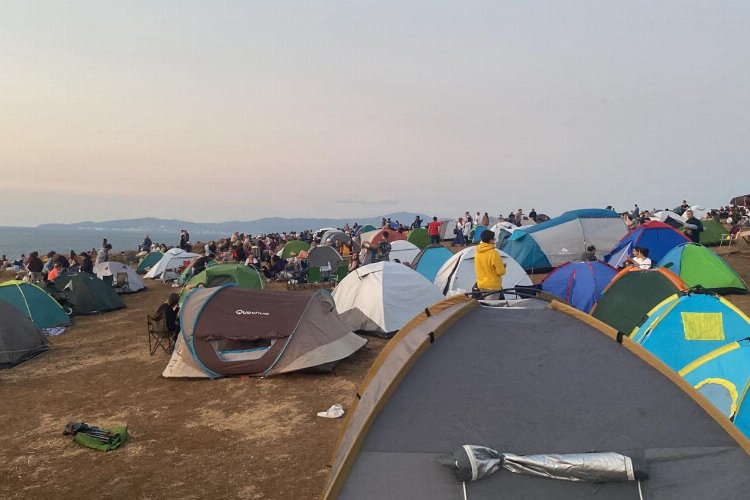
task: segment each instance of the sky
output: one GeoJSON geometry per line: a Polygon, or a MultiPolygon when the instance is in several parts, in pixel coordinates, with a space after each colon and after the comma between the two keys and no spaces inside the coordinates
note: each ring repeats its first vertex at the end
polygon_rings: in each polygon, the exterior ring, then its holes
{"type": "Polygon", "coordinates": [[[361,217],[401,211],[456,217],[466,211],[505,214],[520,207],[553,216],[570,209],[613,205],[617,210],[674,207],[683,200],[715,208],[750,190],[747,173],[750,145],[750,1],[544,1],[319,1],[168,1],[64,1],[0,0],[0,225],[30,226],[43,223],[152,217],[214,222],[272,217],[361,217]]]}

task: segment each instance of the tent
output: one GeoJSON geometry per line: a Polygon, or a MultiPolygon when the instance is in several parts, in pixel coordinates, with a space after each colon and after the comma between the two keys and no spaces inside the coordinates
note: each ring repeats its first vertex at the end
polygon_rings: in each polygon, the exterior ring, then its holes
{"type": "Polygon", "coordinates": [[[129,292],[136,292],[145,288],[145,284],[137,272],[124,264],[116,261],[108,261],[97,264],[93,269],[98,278],[103,280],[106,276],[115,279],[118,274],[123,273],[127,274],[129,292]]]}
{"type": "Polygon", "coordinates": [[[508,222],[504,221],[498,222],[490,228],[495,234],[496,244],[497,248],[501,248],[504,241],[507,240],[518,227],[508,222]]]}
{"type": "Polygon", "coordinates": [[[163,377],[188,377],[215,378],[231,375],[254,375],[267,376],[303,370],[331,370],[336,363],[352,354],[365,344],[366,340],[352,333],[337,316],[331,294],[325,291],[290,293],[282,291],[244,289],[233,285],[226,285],[221,287],[196,289],[188,295],[182,305],[180,318],[181,332],[171,359],[163,373],[163,377]]]}
{"type": "Polygon", "coordinates": [[[455,231],[458,221],[454,219],[447,220],[442,220],[439,228],[441,241],[449,240],[453,240],[455,237],[454,229],[455,231]]]}
{"type": "Polygon", "coordinates": [[[338,313],[351,330],[372,333],[386,338],[390,337],[416,315],[426,307],[441,300],[443,296],[435,287],[420,274],[406,266],[389,262],[379,262],[360,267],[347,275],[334,289],[333,295],[338,313]]]}
{"type": "Polygon", "coordinates": [[[550,293],[564,300],[577,309],[589,313],[601,296],[605,289],[617,273],[616,269],[600,261],[582,261],[584,262],[566,263],[552,271],[541,283],[542,290],[550,293]]]}
{"type": "Polygon", "coordinates": [[[302,251],[306,251],[310,249],[310,244],[304,241],[300,240],[291,240],[286,243],[282,249],[278,254],[281,258],[288,259],[295,257],[302,251]]]}
{"type": "Polygon", "coordinates": [[[693,243],[683,243],[674,248],[663,257],[658,263],[658,267],[667,268],[679,275],[688,287],[694,287],[699,285],[706,289],[719,293],[748,293],[747,285],[737,273],[717,254],[701,245],[693,243]]]}
{"type": "Polygon", "coordinates": [[[407,234],[407,241],[408,241],[418,247],[420,250],[423,249],[429,245],[431,241],[428,232],[426,228],[417,228],[410,230],[407,234]]]}
{"type": "Polygon", "coordinates": [[[138,266],[136,270],[136,274],[145,274],[155,265],[159,262],[164,255],[161,251],[152,251],[143,257],[138,266]]]}
{"type": "Polygon", "coordinates": [[[389,260],[393,261],[397,258],[401,263],[410,264],[420,252],[420,249],[415,245],[405,240],[398,240],[391,243],[391,251],[389,255],[389,260]]]}
{"type": "Polygon", "coordinates": [[[188,252],[178,248],[172,248],[166,252],[158,262],[145,274],[144,278],[154,279],[155,278],[169,279],[171,277],[177,278],[176,270],[182,267],[186,267],[192,259],[200,255],[188,252]]]}
{"type": "Polygon", "coordinates": [[[526,270],[541,272],[571,261],[579,260],[588,245],[594,245],[599,259],[609,252],[627,232],[627,226],[614,211],[601,209],[581,209],[564,213],[560,216],[536,225],[516,230],[502,245],[501,249],[516,260],[526,270]]]}
{"type": "Polygon", "coordinates": [[[10,368],[41,354],[51,347],[40,329],[35,326],[33,322],[14,306],[8,303],[0,301],[0,369],[10,368]]]}
{"type": "Polygon", "coordinates": [[[341,255],[331,246],[321,245],[310,250],[308,256],[307,261],[309,267],[329,267],[333,270],[336,270],[342,259],[341,255]]]}
{"type": "Polygon", "coordinates": [[[37,286],[18,280],[10,280],[0,284],[0,302],[5,302],[15,307],[30,319],[37,328],[50,328],[70,325],[70,319],[58,302],[42,289],[37,286]]]}
{"type": "Polygon", "coordinates": [[[479,243],[481,240],[481,233],[486,229],[485,226],[481,225],[477,225],[472,228],[471,237],[471,242],[474,243],[479,243]]]}
{"type": "Polygon", "coordinates": [[[361,243],[371,243],[376,244],[382,239],[382,235],[383,231],[387,231],[389,235],[388,241],[391,243],[398,240],[406,240],[406,236],[398,231],[387,229],[380,229],[372,231],[365,233],[361,233],[360,236],[361,243]]]}
{"type": "Polygon", "coordinates": [[[324,233],[321,239],[321,244],[325,245],[329,245],[333,246],[337,240],[340,244],[347,242],[351,239],[347,234],[340,230],[332,230],[324,233]]]}
{"type": "MultiPolygon", "coordinates": [[[[474,267],[474,258],[476,251],[476,246],[465,248],[455,254],[440,267],[433,282],[441,293],[448,296],[470,292],[476,281],[476,275],[474,267]]],[[[532,286],[532,281],[523,269],[516,261],[503,251],[497,250],[506,268],[506,272],[502,279],[502,287],[509,288],[520,286],[532,286]]]]}
{"type": "Polygon", "coordinates": [[[747,394],[750,387],[750,339],[744,339],[725,345],[695,360],[679,371],[680,375],[684,377],[696,390],[702,394],[721,411],[724,416],[733,421],[746,437],[750,437],[750,401],[747,394]]]}
{"type": "Polygon", "coordinates": [[[64,293],[75,314],[91,314],[104,312],[125,307],[125,303],[109,283],[103,281],[92,274],[83,272],[79,273],[65,273],[55,279],[54,284],[55,288],[64,293]]]}
{"type": "Polygon", "coordinates": [[[730,201],[730,205],[734,205],[742,207],[750,207],[750,194],[739,196],[738,196],[731,199],[730,201]]]}
{"type": "Polygon", "coordinates": [[[673,295],[664,300],[650,311],[645,319],[631,335],[632,339],[651,352],[663,362],[676,371],[683,369],[687,364],[715,349],[750,336],[750,320],[738,309],[723,297],[701,292],[690,291],[673,295]]]}
{"type": "Polygon", "coordinates": [[[433,244],[424,248],[411,262],[411,267],[420,274],[425,277],[428,281],[433,282],[438,271],[445,262],[452,257],[453,253],[447,248],[438,244],[433,244]]]}
{"type": "Polygon", "coordinates": [[[628,267],[619,272],[610,283],[591,312],[592,316],[605,323],[625,335],[629,335],[650,310],[666,298],[674,294],[687,289],[686,284],[676,274],[665,268],[643,270],[632,267],[628,267]]]}
{"type": "Polygon", "coordinates": [[[639,246],[649,249],[649,257],[654,264],[667,254],[670,250],[678,245],[690,241],[687,237],[667,224],[657,221],[649,221],[628,232],[604,258],[606,262],[614,267],[622,267],[628,255],[632,256],[632,247],[639,246]]]}
{"type": "Polygon", "coordinates": [[[211,288],[221,286],[228,284],[235,284],[241,288],[246,288],[263,289],[263,279],[259,272],[254,268],[243,264],[233,263],[227,263],[209,267],[189,279],[185,285],[185,291],[202,286],[206,288],[211,288]]]}
{"type": "Polygon", "coordinates": [[[640,498],[669,500],[746,497],[750,481],[750,442],[684,380],[627,337],[618,344],[615,332],[581,312],[557,302],[540,309],[485,307],[458,295],[433,306],[413,320],[381,352],[352,399],[331,462],[331,468],[323,499],[370,499],[453,500],[464,498],[462,485],[440,461],[442,455],[461,445],[480,444],[514,452],[539,454],[616,451],[638,458],[648,466],[650,478],[643,481],[602,482],[564,481],[501,472],[465,484],[469,499],[631,500],[640,498]]]}
{"type": "Polygon", "coordinates": [[[724,227],[721,223],[711,219],[705,219],[701,221],[703,227],[703,231],[699,233],[699,243],[706,246],[712,246],[719,245],[723,234],[726,234],[730,231],[724,227]]]}
{"type": "Polygon", "coordinates": [[[374,226],[370,224],[366,224],[360,228],[359,233],[361,234],[366,233],[371,231],[375,231],[377,228],[374,226]]]}

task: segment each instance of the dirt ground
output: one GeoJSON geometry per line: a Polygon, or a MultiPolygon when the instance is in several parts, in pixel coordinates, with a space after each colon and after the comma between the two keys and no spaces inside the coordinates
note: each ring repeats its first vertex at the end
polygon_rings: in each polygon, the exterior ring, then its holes
{"type": "MultiPolygon", "coordinates": [[[[385,342],[371,337],[367,347],[339,365],[333,374],[299,374],[268,378],[234,377],[214,381],[162,379],[160,375],[169,358],[162,350],[149,356],[145,316],[175,289],[149,281],[147,290],[123,297],[128,308],[102,315],[74,317],[74,324],[62,336],[52,338],[53,350],[16,368],[0,371],[0,402],[4,428],[0,433],[0,499],[38,498],[231,499],[302,499],[319,497],[328,475],[330,459],[343,421],[318,418],[315,413],[339,402],[347,409],[358,386],[385,342]],[[130,439],[121,449],[107,453],[82,448],[61,434],[68,421],[81,421],[100,426],[125,423],[129,426],[130,439]]],[[[750,283],[750,248],[716,249],[750,283]]],[[[727,298],[750,315],[750,296],[733,295],[727,298]]],[[[13,278],[8,272],[0,280],[13,278]]]]}

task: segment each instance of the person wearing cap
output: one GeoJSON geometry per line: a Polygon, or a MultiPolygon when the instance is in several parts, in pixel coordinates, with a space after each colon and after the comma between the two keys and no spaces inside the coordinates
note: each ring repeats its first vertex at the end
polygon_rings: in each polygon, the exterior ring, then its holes
{"type": "Polygon", "coordinates": [[[505,265],[495,247],[495,233],[488,229],[484,229],[480,236],[481,243],[476,248],[476,252],[474,260],[475,271],[477,280],[476,287],[480,292],[485,291],[497,291],[497,293],[483,296],[485,299],[494,300],[503,299],[503,294],[498,291],[502,289],[502,277],[506,271],[505,265]]]}

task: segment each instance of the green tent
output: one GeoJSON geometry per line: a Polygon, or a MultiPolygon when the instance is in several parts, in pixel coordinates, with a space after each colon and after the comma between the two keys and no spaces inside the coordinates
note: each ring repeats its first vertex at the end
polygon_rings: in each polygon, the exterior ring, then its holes
{"type": "Polygon", "coordinates": [[[701,286],[720,294],[733,293],[748,293],[747,285],[737,273],[718,255],[704,246],[693,243],[685,243],[674,248],[663,257],[658,263],[658,267],[668,269],[678,275],[685,283],[689,287],[701,286]]]}
{"type": "Polygon", "coordinates": [[[359,234],[361,234],[371,231],[378,229],[376,227],[370,224],[366,224],[360,229],[359,234]]]}
{"type": "Polygon", "coordinates": [[[407,233],[407,241],[415,245],[421,250],[430,244],[430,238],[427,229],[423,228],[418,228],[412,230],[407,233]]]}
{"type": "Polygon", "coordinates": [[[146,255],[140,262],[137,268],[136,272],[139,274],[146,274],[149,268],[150,268],[160,261],[163,256],[163,253],[159,251],[153,251],[146,255]]]}
{"type": "Polygon", "coordinates": [[[122,308],[126,306],[121,298],[108,282],[101,280],[95,275],[88,273],[83,272],[79,273],[65,273],[54,280],[55,287],[62,292],[70,303],[74,313],[79,314],[94,314],[122,308]]]}
{"type": "Polygon", "coordinates": [[[310,247],[310,244],[304,241],[298,240],[289,240],[284,246],[281,252],[280,256],[284,259],[289,259],[296,256],[303,250],[307,251],[310,247]]]}
{"type": "Polygon", "coordinates": [[[232,283],[236,284],[239,288],[247,288],[262,289],[264,282],[259,272],[254,268],[243,264],[233,263],[212,266],[199,273],[188,280],[183,290],[183,298],[186,292],[201,285],[207,288],[216,287],[232,283]]]}
{"type": "Polygon", "coordinates": [[[714,246],[719,244],[721,239],[721,235],[729,232],[722,224],[712,219],[708,220],[702,220],[703,231],[699,233],[699,243],[706,246],[714,246]]]}
{"type": "Polygon", "coordinates": [[[668,297],[687,288],[678,275],[664,268],[644,270],[629,266],[617,274],[604,291],[599,301],[590,312],[592,316],[609,325],[625,335],[629,335],[652,308],[668,297]]]}
{"type": "Polygon", "coordinates": [[[0,284],[0,301],[6,302],[14,306],[23,313],[39,328],[49,328],[70,325],[70,319],[59,304],[49,294],[39,287],[20,280],[10,280],[0,284]]]}

